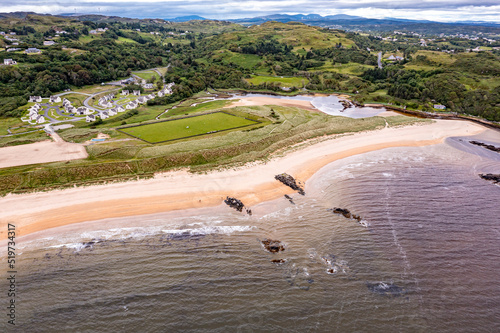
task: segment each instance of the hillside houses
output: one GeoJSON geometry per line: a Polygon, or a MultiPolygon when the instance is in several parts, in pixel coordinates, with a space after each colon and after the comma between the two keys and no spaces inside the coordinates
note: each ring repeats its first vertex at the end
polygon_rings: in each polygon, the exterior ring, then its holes
{"type": "Polygon", "coordinates": [[[114,94],[110,94],[100,98],[98,103],[101,107],[106,108],[112,108],[113,106],[112,100],[116,97],[115,96],[114,94]]]}
{"type": "Polygon", "coordinates": [[[129,95],[129,90],[122,90],[121,95],[125,96],[129,95]]]}
{"type": "Polygon", "coordinates": [[[146,83],[142,85],[144,86],[143,87],[146,89],[153,89],[154,87],[153,83],[146,83]]]}
{"type": "Polygon", "coordinates": [[[29,113],[28,115],[30,122],[34,122],[38,124],[44,123],[46,121],[44,116],[39,114],[38,112],[40,111],[41,107],[38,105],[34,105],[29,109],[29,113]]]}
{"type": "Polygon", "coordinates": [[[86,122],[94,122],[96,120],[96,116],[93,114],[89,114],[91,115],[87,115],[86,118],[86,122]]]}
{"type": "Polygon", "coordinates": [[[142,95],[141,94],[140,90],[133,90],[133,95],[138,96],[142,95]]]}
{"type": "Polygon", "coordinates": [[[172,82],[165,85],[165,86],[162,90],[158,92],[158,97],[164,97],[164,96],[172,94],[172,87],[176,84],[172,82]]]}
{"type": "Polygon", "coordinates": [[[102,119],[104,120],[105,119],[109,118],[109,114],[108,111],[99,111],[98,116],[102,119]]]}
{"type": "Polygon", "coordinates": [[[56,42],[52,41],[44,41],[43,44],[45,46],[51,46],[56,44],[56,42]]]}
{"type": "Polygon", "coordinates": [[[41,96],[30,96],[29,101],[30,102],[38,103],[42,102],[42,100],[41,96]]]}

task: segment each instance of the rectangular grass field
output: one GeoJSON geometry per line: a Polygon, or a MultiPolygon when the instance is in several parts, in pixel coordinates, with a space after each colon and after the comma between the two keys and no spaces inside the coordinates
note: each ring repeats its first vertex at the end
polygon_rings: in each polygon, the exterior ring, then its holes
{"type": "Polygon", "coordinates": [[[157,143],[175,140],[197,136],[244,127],[260,123],[260,121],[252,120],[220,111],[199,115],[191,116],[158,122],[149,124],[118,128],[118,130],[124,133],[140,139],[149,143],[157,143]]]}

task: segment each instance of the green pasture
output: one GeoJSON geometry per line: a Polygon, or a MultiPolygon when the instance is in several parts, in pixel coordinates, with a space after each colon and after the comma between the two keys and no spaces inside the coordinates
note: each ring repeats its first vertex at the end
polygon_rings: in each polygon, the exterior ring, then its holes
{"type": "Polygon", "coordinates": [[[308,79],[301,77],[286,77],[266,76],[253,76],[249,79],[245,80],[255,85],[257,85],[268,82],[277,82],[281,84],[281,86],[286,87],[301,87],[304,85],[308,85],[306,84],[310,81],[308,79]]]}
{"type": "Polygon", "coordinates": [[[258,122],[222,112],[212,113],[160,122],[125,128],[121,128],[120,131],[148,142],[155,143],[169,141],[221,131],[252,125],[258,122]]]}

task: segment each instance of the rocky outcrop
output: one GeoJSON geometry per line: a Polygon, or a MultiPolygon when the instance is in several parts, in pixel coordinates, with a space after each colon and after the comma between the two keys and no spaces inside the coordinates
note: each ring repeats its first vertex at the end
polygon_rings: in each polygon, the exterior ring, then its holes
{"type": "Polygon", "coordinates": [[[279,264],[285,263],[286,261],[286,259],[272,259],[271,262],[279,264]]]}
{"type": "Polygon", "coordinates": [[[359,222],[363,219],[358,215],[353,214],[347,209],[339,208],[335,207],[335,208],[329,210],[331,211],[335,214],[343,215],[344,217],[349,219],[353,219],[359,222]]]}
{"type": "Polygon", "coordinates": [[[485,179],[483,180],[491,181],[496,184],[500,184],[500,174],[479,174],[480,178],[485,179]]]}
{"type": "Polygon", "coordinates": [[[277,240],[264,239],[262,242],[263,245],[266,250],[272,253],[277,253],[285,250],[285,248],[281,241],[277,240]]]}
{"type": "Polygon", "coordinates": [[[243,208],[245,207],[243,203],[239,200],[235,198],[230,197],[226,197],[226,198],[224,201],[227,205],[235,209],[240,212],[242,212],[243,208]]]}
{"type": "Polygon", "coordinates": [[[496,147],[492,145],[487,144],[477,141],[469,141],[471,144],[483,147],[492,151],[500,153],[500,147],[496,147]]]}
{"type": "Polygon", "coordinates": [[[303,189],[291,175],[284,173],[281,174],[275,176],[276,181],[277,180],[288,186],[302,195],[306,195],[303,189]]]}

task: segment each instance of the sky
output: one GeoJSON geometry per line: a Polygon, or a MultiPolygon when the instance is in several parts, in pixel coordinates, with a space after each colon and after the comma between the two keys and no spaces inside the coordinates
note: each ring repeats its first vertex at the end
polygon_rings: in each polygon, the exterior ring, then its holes
{"type": "Polygon", "coordinates": [[[220,20],[261,16],[273,14],[318,14],[323,15],[347,14],[371,18],[384,18],[388,17],[446,22],[459,21],[490,21],[500,23],[500,0],[477,1],[463,0],[402,0],[398,1],[384,0],[259,0],[144,0],[22,0],[0,0],[0,12],[26,11],[51,14],[74,13],[112,15],[135,18],[161,18],[165,19],[188,15],[199,15],[207,18],[220,20]]]}

